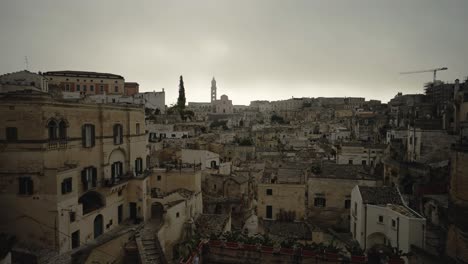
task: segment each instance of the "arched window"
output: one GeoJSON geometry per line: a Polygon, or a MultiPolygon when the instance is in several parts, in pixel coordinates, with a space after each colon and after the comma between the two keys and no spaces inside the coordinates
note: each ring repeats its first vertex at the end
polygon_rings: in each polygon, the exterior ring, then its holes
{"type": "Polygon", "coordinates": [[[62,119],[59,123],[58,131],[58,135],[60,139],[66,139],[67,137],[67,123],[63,120],[62,119]]]}
{"type": "Polygon", "coordinates": [[[57,131],[58,129],[57,122],[54,120],[50,120],[48,123],[48,134],[49,140],[56,140],[58,137],[57,131]]]}

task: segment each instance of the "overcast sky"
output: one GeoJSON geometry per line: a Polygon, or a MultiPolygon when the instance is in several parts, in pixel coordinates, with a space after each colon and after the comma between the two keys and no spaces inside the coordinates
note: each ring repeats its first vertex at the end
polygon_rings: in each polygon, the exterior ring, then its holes
{"type": "Polygon", "coordinates": [[[176,102],[179,74],[184,76],[187,101],[210,101],[210,80],[214,75],[218,82],[218,96],[226,94],[237,104],[247,104],[252,100],[276,100],[294,97],[357,96],[387,101],[400,91],[404,93],[423,93],[423,83],[432,80],[432,73],[398,75],[400,71],[421,70],[446,66],[450,70],[439,73],[438,79],[452,82],[457,78],[464,79],[468,74],[468,0],[462,0],[284,0],[206,0],[126,1],[108,0],[78,1],[0,0],[0,74],[21,70],[25,68],[24,56],[28,57],[30,71],[71,70],[96,71],[123,75],[127,81],[137,81],[142,91],[158,91],[165,87],[167,104],[176,102]]]}

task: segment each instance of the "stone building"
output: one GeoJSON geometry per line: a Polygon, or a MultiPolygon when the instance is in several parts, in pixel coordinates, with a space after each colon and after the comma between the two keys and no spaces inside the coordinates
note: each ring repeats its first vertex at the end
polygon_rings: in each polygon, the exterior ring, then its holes
{"type": "Polygon", "coordinates": [[[43,92],[49,92],[48,84],[49,85],[48,79],[43,76],[43,75],[30,72],[26,70],[0,75],[0,93],[12,92],[14,91],[30,89],[43,92]]]}
{"type": "Polygon", "coordinates": [[[229,100],[228,96],[226,95],[221,95],[220,99],[212,102],[213,112],[213,113],[218,114],[232,114],[234,111],[232,100],[229,100]]]}
{"type": "Polygon", "coordinates": [[[186,149],[182,149],[181,154],[181,159],[183,163],[200,164],[202,169],[210,168],[215,169],[219,167],[220,163],[219,154],[206,150],[186,149]]]}
{"type": "Polygon", "coordinates": [[[458,141],[453,145],[451,155],[451,172],[449,196],[448,221],[449,225],[447,237],[446,250],[447,255],[452,258],[458,263],[468,263],[468,222],[465,220],[468,219],[468,150],[468,122],[460,122],[460,136],[458,141]]]}
{"type": "Polygon", "coordinates": [[[19,241],[42,248],[49,248],[61,253],[78,247],[84,243],[88,243],[119,226],[126,219],[131,218],[144,220],[145,207],[138,196],[127,190],[132,179],[139,179],[134,184],[146,191],[146,164],[147,156],[144,113],[143,109],[132,106],[92,105],[56,101],[46,94],[8,94],[0,96],[0,136],[1,140],[0,165],[0,205],[7,213],[0,221],[0,231],[14,234],[19,241]]]}
{"type": "Polygon", "coordinates": [[[51,71],[42,73],[48,80],[49,84],[59,87],[62,91],[69,92],[78,92],[84,95],[105,94],[115,94],[124,95],[125,91],[124,87],[125,83],[124,77],[115,74],[83,71],[51,71]]]}
{"type": "Polygon", "coordinates": [[[265,174],[261,182],[258,183],[257,190],[258,203],[257,208],[257,214],[260,219],[275,220],[282,220],[287,218],[290,220],[295,219],[297,220],[304,219],[306,215],[307,201],[306,197],[307,187],[306,182],[307,176],[307,172],[301,169],[291,169],[279,169],[275,172],[270,174],[265,174]]]}
{"type": "Polygon", "coordinates": [[[132,96],[139,93],[139,84],[136,82],[125,82],[124,85],[124,95],[127,96],[132,96]]]}
{"type": "Polygon", "coordinates": [[[337,160],[337,164],[351,164],[373,165],[379,163],[383,155],[384,151],[386,147],[385,145],[365,144],[361,143],[342,143],[341,148],[338,152],[336,160],[337,160]]]}
{"type": "Polygon", "coordinates": [[[337,229],[346,230],[349,228],[349,210],[351,206],[351,191],[356,185],[377,187],[381,185],[381,179],[377,177],[360,165],[339,165],[331,163],[323,163],[319,171],[314,172],[309,176],[307,181],[308,205],[308,219],[318,226],[325,228],[333,227],[337,229]]]}

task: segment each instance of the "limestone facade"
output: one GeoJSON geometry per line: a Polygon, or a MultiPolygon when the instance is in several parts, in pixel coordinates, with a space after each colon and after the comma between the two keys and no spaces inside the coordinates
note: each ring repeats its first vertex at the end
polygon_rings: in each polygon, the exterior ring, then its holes
{"type": "Polygon", "coordinates": [[[127,218],[137,218],[137,212],[145,210],[137,197],[127,191],[130,179],[140,177],[137,183],[145,193],[147,181],[143,178],[146,167],[146,139],[143,109],[130,106],[90,105],[55,101],[47,95],[11,95],[0,96],[0,137],[2,149],[0,154],[1,190],[0,206],[10,213],[0,221],[0,227],[2,231],[14,233],[20,241],[64,252],[91,241],[116,227],[127,218]]]}

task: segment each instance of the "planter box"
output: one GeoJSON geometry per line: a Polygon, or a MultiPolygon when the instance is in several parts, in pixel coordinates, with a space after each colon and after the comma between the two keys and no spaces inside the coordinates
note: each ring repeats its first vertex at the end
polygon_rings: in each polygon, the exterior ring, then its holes
{"type": "Polygon", "coordinates": [[[401,258],[390,258],[388,264],[405,264],[405,261],[401,258]]]}
{"type": "Polygon", "coordinates": [[[302,250],[302,256],[305,257],[316,257],[317,253],[315,251],[307,250],[302,250]]]}
{"type": "Polygon", "coordinates": [[[280,251],[281,254],[290,255],[294,255],[295,251],[294,249],[288,248],[281,248],[280,251]]]}
{"type": "Polygon", "coordinates": [[[330,253],[326,252],[325,255],[324,254],[326,260],[329,261],[337,261],[339,258],[339,254],[335,253],[330,253]]]}
{"type": "Polygon", "coordinates": [[[351,263],[366,263],[367,261],[366,256],[351,256],[351,263]]]}
{"type": "Polygon", "coordinates": [[[187,261],[182,260],[178,263],[180,264],[188,264],[192,262],[192,256],[189,256],[191,257],[186,260],[187,261]]]}
{"type": "Polygon", "coordinates": [[[225,245],[226,249],[227,248],[237,249],[239,246],[238,242],[226,242],[225,245]]]}
{"type": "Polygon", "coordinates": [[[273,253],[274,249],[273,247],[266,246],[262,246],[261,249],[262,252],[269,253],[273,253]]]}
{"type": "Polygon", "coordinates": [[[257,245],[248,244],[244,244],[243,247],[245,250],[252,251],[257,251],[258,249],[257,245]]]}
{"type": "Polygon", "coordinates": [[[222,245],[222,241],[218,240],[210,240],[209,242],[209,246],[214,247],[221,247],[222,245]]]}

